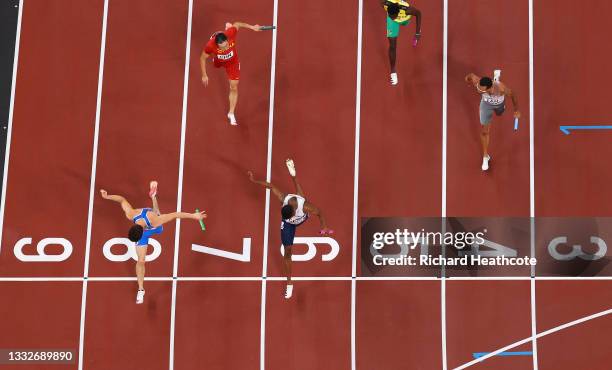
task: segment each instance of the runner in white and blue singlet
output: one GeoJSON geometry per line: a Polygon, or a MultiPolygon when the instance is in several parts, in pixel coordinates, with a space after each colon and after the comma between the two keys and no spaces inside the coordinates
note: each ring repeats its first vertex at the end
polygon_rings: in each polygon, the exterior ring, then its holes
{"type": "Polygon", "coordinates": [[[286,194],[280,191],[274,184],[263,181],[255,180],[252,171],[247,171],[250,181],[263,186],[272,191],[277,197],[282,204],[281,213],[282,218],[281,225],[281,239],[284,249],[283,269],[287,278],[287,286],[285,296],[287,299],[291,297],[293,289],[291,278],[291,268],[292,246],[294,242],[297,227],[303,224],[308,218],[310,214],[318,216],[321,226],[320,235],[331,235],[334,231],[327,227],[326,220],[319,208],[306,200],[302,189],[296,178],[295,166],[292,159],[287,159],[286,163],[296,190],[296,194],[286,194]]]}

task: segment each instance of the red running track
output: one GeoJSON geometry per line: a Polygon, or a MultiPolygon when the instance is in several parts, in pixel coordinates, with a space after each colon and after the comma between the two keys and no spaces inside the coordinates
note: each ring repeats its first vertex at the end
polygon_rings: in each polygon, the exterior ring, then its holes
{"type": "MultiPolygon", "coordinates": [[[[572,87],[593,78],[610,79],[601,60],[606,60],[604,23],[587,22],[612,10],[606,1],[583,6],[577,19],[569,4],[537,2],[534,7],[534,135],[530,138],[529,1],[500,5],[483,1],[464,1],[415,3],[424,13],[423,38],[416,50],[408,45],[414,26],[402,29],[399,41],[399,86],[388,87],[384,16],[376,1],[364,1],[361,25],[356,1],[299,3],[246,1],[239,7],[207,0],[146,2],[109,0],[105,19],[104,1],[23,1],[19,55],[3,213],[0,258],[0,292],[12,302],[0,306],[0,326],[12,335],[0,337],[0,348],[71,347],[84,355],[65,369],[198,369],[451,369],[472,360],[472,352],[491,351],[562,324],[609,309],[610,280],[529,280],[526,274],[502,282],[498,276],[465,280],[420,277],[407,280],[351,279],[360,275],[358,227],[361,216],[452,216],[607,215],[606,134],[560,134],[560,123],[592,123],[609,119],[598,100],[603,92],[591,89],[578,96],[572,87]],[[294,157],[306,195],[326,212],[340,251],[329,263],[320,259],[330,248],[321,244],[313,260],[295,263],[296,295],[289,303],[282,299],[278,204],[245,178],[247,169],[292,191],[283,160],[294,157]],[[146,186],[153,177],[160,182],[160,205],[163,211],[203,209],[210,214],[204,234],[195,223],[168,224],[160,238],[160,255],[147,263],[147,298],[143,306],[134,305],[133,263],[110,261],[102,248],[112,238],[123,236],[129,224],[115,205],[100,200],[98,188],[125,195],[137,208],[147,205],[146,186]],[[278,33],[240,31],[238,38],[242,72],[237,128],[225,123],[227,85],[223,71],[210,70],[211,82],[206,89],[201,84],[198,58],[205,40],[228,21],[273,24],[276,4],[278,33]],[[477,98],[462,80],[466,73],[488,74],[495,68],[503,69],[502,79],[518,92],[523,116],[519,132],[511,132],[511,110],[494,122],[492,171],[483,175],[479,169],[477,98]],[[49,236],[67,239],[73,248],[69,258],[59,263],[19,261],[12,249],[19,240],[31,237],[34,244],[49,236]],[[194,251],[193,244],[244,255],[246,237],[250,242],[250,258],[244,262],[194,251]],[[105,41],[104,64],[100,67],[100,41],[105,41]],[[565,27],[561,21],[572,16],[576,27],[565,27]],[[535,162],[529,161],[530,140],[534,142],[535,162]],[[449,33],[443,30],[446,10],[449,33]],[[535,186],[529,185],[532,166],[535,186]]],[[[608,315],[583,323],[517,347],[516,351],[536,350],[539,369],[605,369],[611,358],[604,339],[612,321],[608,315]]],[[[472,367],[486,369],[535,369],[533,357],[494,357],[472,367]]],[[[300,228],[300,237],[317,236],[317,219],[300,228]]],[[[121,257],[126,247],[115,244],[109,252],[121,257]]],[[[61,253],[63,247],[50,244],[46,253],[61,253]]],[[[296,254],[306,253],[306,245],[295,245],[296,254]]],[[[20,369],[43,368],[21,364],[20,369]]]]}

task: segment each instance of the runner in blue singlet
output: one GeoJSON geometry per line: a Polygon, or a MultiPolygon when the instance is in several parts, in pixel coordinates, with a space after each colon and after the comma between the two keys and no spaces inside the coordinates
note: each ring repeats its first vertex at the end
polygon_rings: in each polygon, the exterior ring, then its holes
{"type": "Polygon", "coordinates": [[[101,196],[105,199],[111,200],[120,203],[126,217],[135,224],[128,230],[128,239],[135,243],[138,259],[136,265],[136,272],[138,284],[138,290],[136,303],[141,304],[144,300],[144,288],[145,262],[149,240],[154,235],[163,233],[163,224],[174,220],[178,218],[184,218],[193,219],[198,221],[208,216],[204,212],[194,213],[177,212],[166,214],[160,214],[156,196],[157,190],[157,182],[152,181],[150,185],[150,194],[153,204],[153,208],[148,208],[134,209],[124,197],[117,195],[108,195],[105,190],[100,190],[101,196]]]}

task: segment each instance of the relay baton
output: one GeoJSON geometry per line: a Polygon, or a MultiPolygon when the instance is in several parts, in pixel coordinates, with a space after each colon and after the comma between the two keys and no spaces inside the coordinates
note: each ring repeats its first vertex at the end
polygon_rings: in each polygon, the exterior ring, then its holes
{"type": "MultiPolygon", "coordinates": [[[[202,231],[205,231],[206,229],[205,225],[202,219],[199,220],[199,221],[202,231]]],[[[200,212],[199,209],[196,209],[196,213],[199,213],[200,212]]]]}
{"type": "Polygon", "coordinates": [[[276,29],[276,26],[269,25],[267,26],[260,26],[260,30],[272,30],[276,29]]]}
{"type": "Polygon", "coordinates": [[[517,131],[518,129],[519,122],[519,118],[515,118],[514,121],[514,131],[517,131]]]}

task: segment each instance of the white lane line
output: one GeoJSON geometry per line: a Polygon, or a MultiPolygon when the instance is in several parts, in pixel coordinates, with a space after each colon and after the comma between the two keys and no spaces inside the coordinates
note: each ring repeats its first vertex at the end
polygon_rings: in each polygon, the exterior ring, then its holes
{"type": "Polygon", "coordinates": [[[446,279],[443,277],[441,280],[441,288],[440,292],[441,296],[441,321],[442,341],[441,346],[442,344],[442,368],[445,370],[447,369],[446,339],[447,341],[446,335],[447,331],[446,326],[446,279]]]}
{"type": "MultiPolygon", "coordinates": [[[[442,115],[442,195],[441,216],[444,220],[447,215],[447,203],[446,205],[447,191],[446,185],[447,179],[447,103],[448,53],[448,0],[444,0],[443,3],[443,90],[442,115]]],[[[442,270],[441,291],[441,331],[442,369],[447,370],[447,347],[446,343],[447,339],[446,326],[446,278],[445,269],[442,270]]]]}
{"type": "MultiPolygon", "coordinates": [[[[266,188],[264,223],[262,275],[260,322],[260,370],[265,370],[265,353],[266,301],[267,281],[265,278],[267,275],[267,266],[268,254],[270,211],[270,190],[266,188]]],[[[268,136],[266,174],[266,181],[271,182],[273,140],[274,118],[275,79],[276,61],[277,33],[276,29],[272,31],[272,36],[270,82],[269,105],[268,136]]],[[[274,0],[273,9],[273,25],[278,27],[278,0],[274,0]]]]}
{"type": "Polygon", "coordinates": [[[16,34],[12,81],[10,102],[9,109],[8,125],[7,138],[5,150],[5,155],[2,191],[0,209],[0,253],[2,246],[3,227],[6,199],[6,194],[10,153],[14,107],[16,84],[18,65],[20,42],[23,8],[23,0],[20,0],[19,6],[17,26],[16,34]]]}
{"type": "Polygon", "coordinates": [[[351,369],[356,370],[356,311],[356,288],[357,280],[352,278],[351,285],[351,369]]]}
{"type": "Polygon", "coordinates": [[[531,279],[530,283],[531,287],[531,322],[532,344],[532,353],[533,369],[538,370],[538,359],[537,340],[536,336],[537,332],[536,319],[536,283],[535,279],[531,279]]]}
{"type": "MultiPolygon", "coordinates": [[[[181,131],[179,160],[178,183],[177,200],[176,211],[181,213],[182,205],[183,177],[184,173],[184,162],[185,142],[187,122],[188,94],[191,39],[193,4],[193,0],[189,0],[188,7],[187,24],[185,44],[185,55],[184,74],[183,95],[181,121],[181,131]]],[[[174,370],[175,325],[176,311],[177,279],[173,279],[172,283],[171,304],[170,331],[169,356],[169,370],[174,370]]],[[[175,230],[175,240],[173,264],[173,277],[177,277],[178,273],[178,268],[180,244],[180,219],[176,219],[175,230]]]]}
{"type": "Polygon", "coordinates": [[[89,262],[91,246],[91,240],[93,216],[93,208],[95,192],[96,177],[100,120],[103,86],[107,28],[108,12],[108,0],[104,0],[100,49],[98,79],[94,130],[93,147],[90,180],[89,198],[87,222],[86,240],[84,266],[80,324],[79,347],[79,356],[78,369],[83,370],[84,346],[85,322],[86,313],[87,293],[88,283],[87,279],[89,271],[89,262]]]}
{"type": "MultiPolygon", "coordinates": [[[[359,221],[358,216],[359,182],[360,139],[360,124],[361,84],[362,48],[363,10],[363,0],[359,0],[358,15],[357,41],[356,86],[355,109],[355,136],[354,169],[353,218],[352,266],[351,274],[353,278],[357,276],[357,246],[359,221]]],[[[357,281],[354,278],[351,283],[351,369],[356,370],[356,285],[357,281]]]]}
{"type": "MultiPolygon", "coordinates": [[[[434,281],[438,280],[455,281],[506,281],[510,280],[523,281],[532,280],[530,277],[462,277],[464,278],[451,277],[443,279],[436,277],[358,277],[353,280],[362,281],[434,281]]],[[[0,282],[19,282],[28,281],[41,282],[64,281],[136,281],[136,277],[29,277],[0,277],[0,282]]],[[[208,277],[201,277],[193,276],[174,278],[169,276],[167,277],[145,277],[145,281],[170,281],[174,280],[183,281],[260,281],[264,280],[273,281],[283,281],[287,278],[280,276],[263,278],[259,276],[243,277],[212,276],[208,277]]],[[[533,280],[550,281],[607,281],[612,280],[612,276],[605,277],[544,277],[534,278],[533,280]]],[[[316,277],[294,277],[293,280],[298,281],[349,281],[354,279],[350,276],[328,276],[324,277],[318,276],[316,277]]]]}
{"type": "MultiPolygon", "coordinates": [[[[531,257],[535,258],[535,234],[536,230],[535,225],[535,174],[534,151],[534,83],[534,25],[533,0],[528,0],[529,8],[529,84],[530,106],[529,115],[530,123],[529,127],[530,153],[530,224],[531,238],[530,236],[531,257]]],[[[537,331],[536,316],[537,309],[536,302],[536,282],[533,278],[530,283],[531,289],[531,310],[532,348],[533,355],[532,358],[534,370],[538,370],[537,341],[536,335],[537,331]]],[[[535,278],[535,272],[536,265],[531,265],[531,276],[535,278]]]]}

